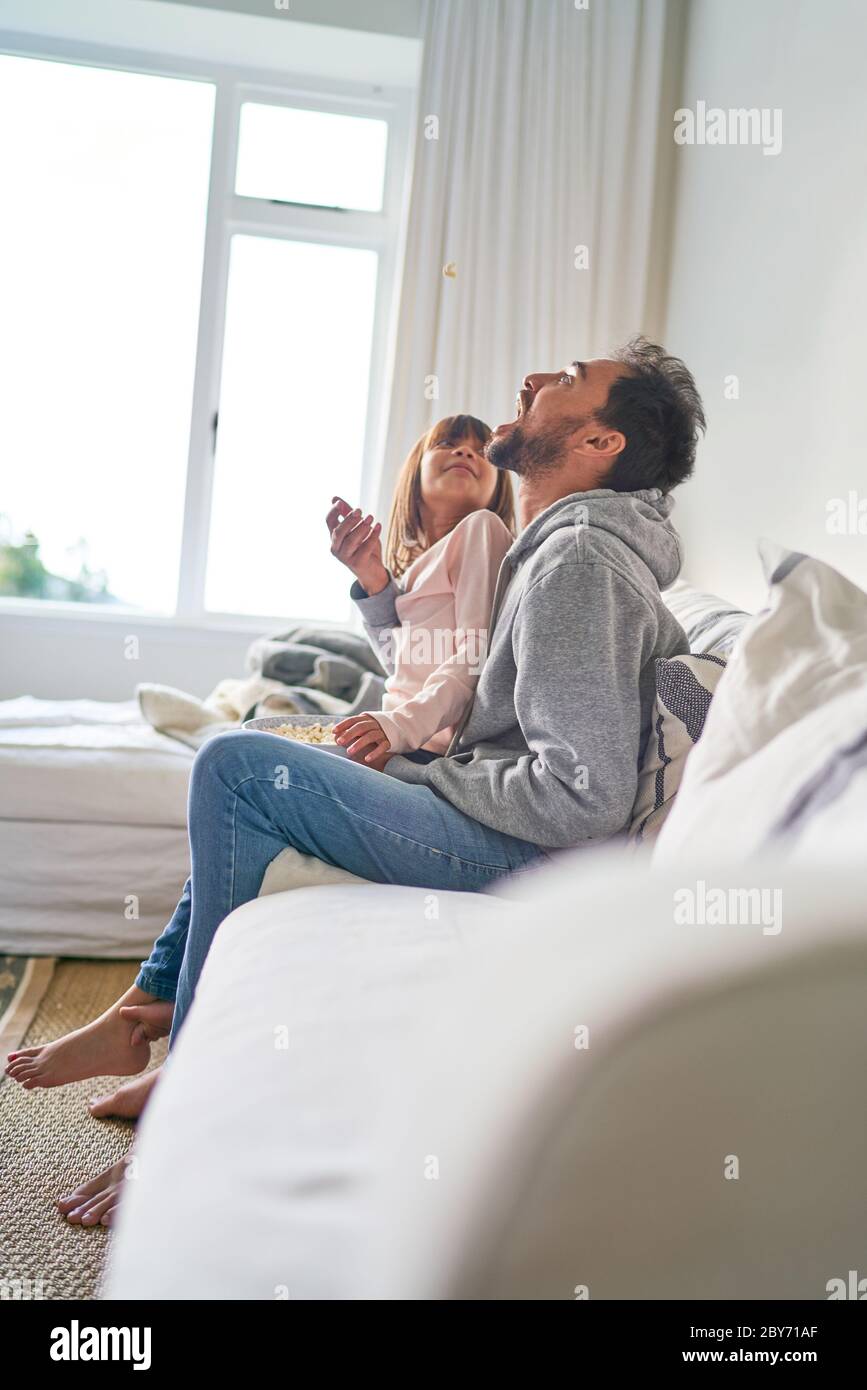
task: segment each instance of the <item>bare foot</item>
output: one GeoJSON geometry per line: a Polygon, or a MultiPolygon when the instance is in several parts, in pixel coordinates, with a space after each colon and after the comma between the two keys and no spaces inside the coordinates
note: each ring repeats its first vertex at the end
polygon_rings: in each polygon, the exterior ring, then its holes
{"type": "Polygon", "coordinates": [[[88,1182],[83,1184],[73,1192],[57,1200],[56,1205],[70,1223],[85,1226],[110,1225],[121,1198],[127,1168],[133,1156],[129,1154],[88,1182]]]}
{"type": "Polygon", "coordinates": [[[117,1117],[134,1120],[140,1116],[154,1087],[159,1079],[161,1069],[157,1068],[121,1086],[111,1093],[93,1098],[87,1103],[90,1114],[96,1118],[117,1117]]]}
{"type": "Polygon", "coordinates": [[[121,1017],[138,1025],[132,1032],[131,1040],[134,1045],[144,1041],[150,1042],[170,1034],[174,1011],[174,1002],[159,1000],[152,1003],[121,1006],[119,1010],[121,1017]]]}
{"type": "Polygon", "coordinates": [[[149,1030],[157,1023],[123,1017],[124,1009],[143,1005],[165,1007],[165,1003],[133,986],[115,1004],[96,1020],[62,1038],[41,1046],[28,1048],[8,1054],[7,1075],[21,1084],[24,1089],[55,1086],[95,1076],[110,1075],[133,1075],[146,1069],[150,1056],[149,1030]]]}

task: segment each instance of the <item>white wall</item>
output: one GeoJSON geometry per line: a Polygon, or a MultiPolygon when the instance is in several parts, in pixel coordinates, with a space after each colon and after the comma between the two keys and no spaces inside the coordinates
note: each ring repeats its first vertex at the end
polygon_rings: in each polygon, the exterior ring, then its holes
{"type": "Polygon", "coordinates": [[[818,555],[867,587],[867,536],[835,537],[826,531],[826,503],[854,489],[867,500],[867,313],[867,85],[864,81],[867,13],[863,0],[726,0],[692,0],[681,105],[694,109],[698,98],[718,107],[781,107],[783,114],[783,152],[771,158],[755,147],[685,146],[677,149],[676,213],[665,343],[694,369],[705,397],[709,426],[695,478],[682,489],[676,518],[687,542],[686,578],[753,606],[764,594],[754,543],[761,534],[818,555]],[[723,383],[729,373],[739,377],[740,400],[724,400],[723,383]]]}
{"type": "Polygon", "coordinates": [[[136,683],[144,680],[170,685],[204,698],[223,677],[243,676],[245,652],[256,634],[250,631],[221,631],[148,624],[132,615],[125,621],[87,622],[71,616],[28,618],[6,614],[0,626],[0,700],[27,694],[49,699],[82,698],[113,700],[132,699],[136,683]],[[136,646],[126,641],[131,635],[137,639],[137,657],[136,646]]]}
{"type": "Polygon", "coordinates": [[[213,9],[238,12],[256,16],[272,15],[281,21],[286,20],[338,26],[350,29],[374,31],[415,37],[420,33],[422,0],[308,0],[284,0],[285,8],[277,9],[277,0],[178,0],[178,3],[213,9]]]}
{"type": "MultiPolygon", "coordinates": [[[[358,29],[339,27],[338,20],[351,12],[347,5],[328,0],[322,24],[296,21],[291,12],[277,12],[263,0],[256,0],[255,12],[239,14],[234,7],[169,3],[165,0],[88,0],[85,6],[78,0],[0,0],[0,40],[4,31],[63,41],[79,41],[221,64],[252,67],[270,72],[287,72],[296,77],[324,76],[336,79],[411,88],[416,84],[421,52],[420,40],[397,32],[376,32],[374,23],[358,29]]],[[[302,7],[305,17],[316,7],[309,2],[302,7]]]]}

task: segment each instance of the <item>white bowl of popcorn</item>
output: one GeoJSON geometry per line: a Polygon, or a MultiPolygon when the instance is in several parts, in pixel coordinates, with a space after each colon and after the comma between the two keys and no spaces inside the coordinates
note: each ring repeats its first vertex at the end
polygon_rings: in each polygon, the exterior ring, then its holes
{"type": "Polygon", "coordinates": [[[333,728],[338,719],[319,715],[285,715],[247,720],[243,723],[243,729],[265,732],[320,748],[330,753],[347,756],[346,749],[337,744],[334,739],[333,728]]]}

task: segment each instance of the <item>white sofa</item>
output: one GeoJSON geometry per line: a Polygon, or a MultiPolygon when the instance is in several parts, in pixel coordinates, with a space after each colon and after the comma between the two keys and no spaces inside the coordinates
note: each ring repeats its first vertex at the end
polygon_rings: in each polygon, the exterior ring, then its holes
{"type": "Polygon", "coordinates": [[[825,1298],[827,1281],[863,1264],[867,1225],[863,1188],[867,1151],[866,1067],[867,928],[860,875],[830,879],[768,860],[750,879],[782,885],[787,914],[779,936],[751,927],[682,927],[672,922],[672,894],[691,874],[649,875],[645,863],[601,855],[573,860],[524,885],[529,901],[378,887],[321,887],[259,899],[232,914],[216,937],[188,1023],[142,1125],[136,1178],[127,1185],[112,1261],[108,1296],[121,1299],[560,1298],[646,1298],[825,1298]],[[589,1029],[589,1046],[577,1050],[575,1029],[589,1029]]]}

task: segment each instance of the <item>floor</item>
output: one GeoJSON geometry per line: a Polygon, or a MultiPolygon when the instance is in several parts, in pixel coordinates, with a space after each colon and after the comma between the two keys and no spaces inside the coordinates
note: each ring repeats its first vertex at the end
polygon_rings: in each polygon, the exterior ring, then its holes
{"type": "MultiPolygon", "coordinates": [[[[135,1126],[120,1120],[93,1120],[86,1108],[86,1100],[117,1085],[116,1080],[103,1077],[48,1090],[25,1091],[5,1078],[0,1085],[0,1286],[6,1297],[26,1296],[60,1300],[98,1298],[110,1244],[110,1232],[104,1228],[85,1229],[69,1225],[54,1208],[53,1200],[115,1161],[130,1148],[135,1126]]],[[[100,962],[61,960],[22,1045],[35,1045],[61,1036],[103,1012],[133,981],[137,967],[133,962],[100,962]]]]}

